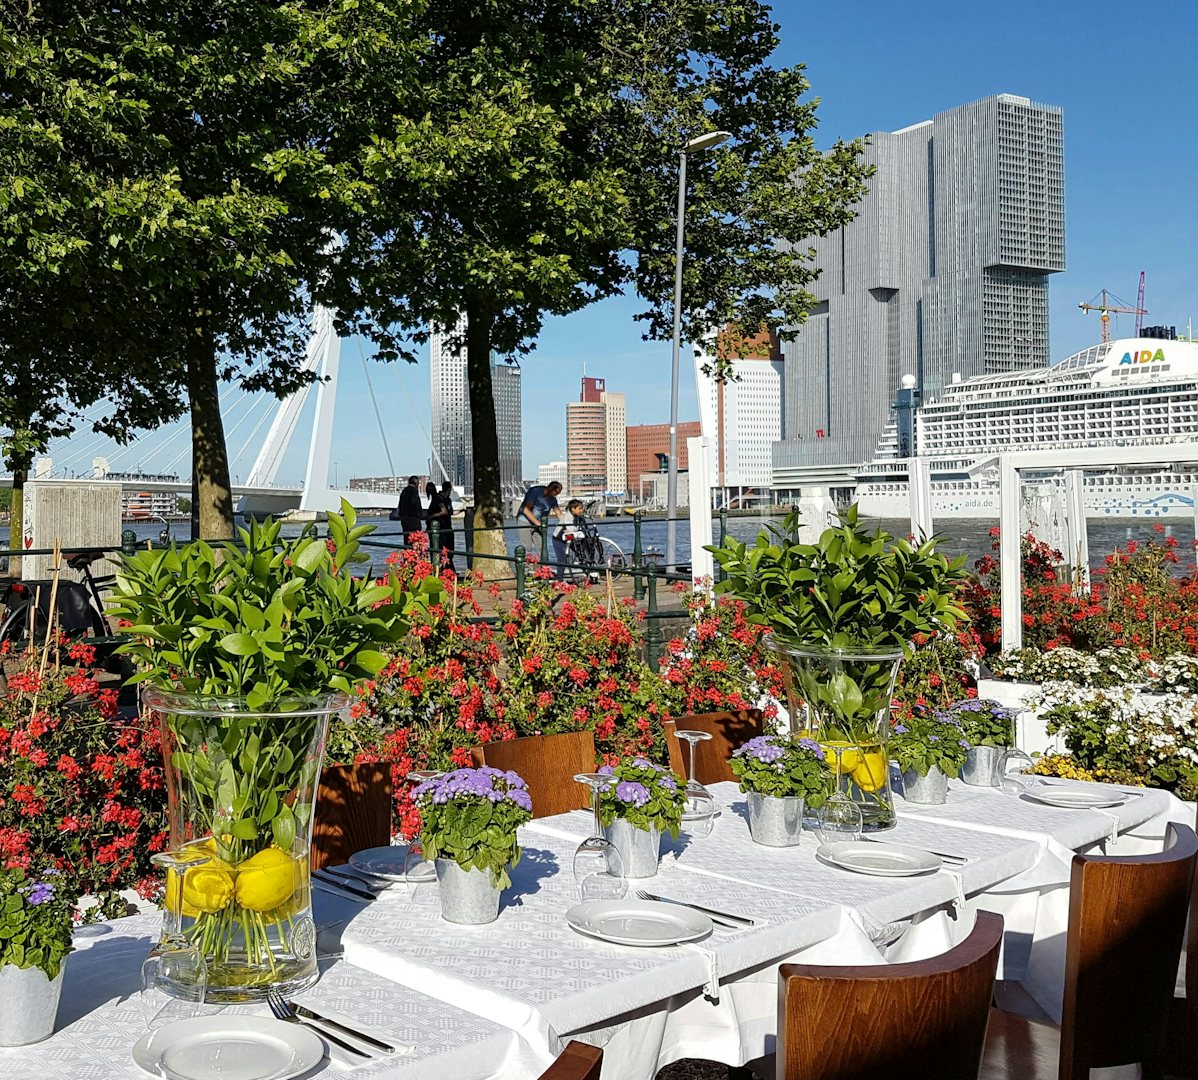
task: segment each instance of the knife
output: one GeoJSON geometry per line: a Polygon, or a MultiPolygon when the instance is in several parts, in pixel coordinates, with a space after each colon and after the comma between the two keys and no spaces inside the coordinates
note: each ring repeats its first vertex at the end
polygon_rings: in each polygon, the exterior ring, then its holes
{"type": "Polygon", "coordinates": [[[369,880],[352,872],[324,867],[319,871],[323,876],[333,878],[350,886],[361,889],[382,891],[389,887],[390,883],[369,880]]]}
{"type": "Polygon", "coordinates": [[[672,904],[689,908],[710,916],[722,919],[730,920],[747,927],[753,927],[757,925],[757,921],[749,917],[706,907],[693,903],[644,892],[644,898],[654,901],[672,904]]]}
{"type": "Polygon", "coordinates": [[[331,1018],[295,1001],[288,1001],[287,1004],[301,1017],[316,1021],[349,1035],[386,1053],[396,1053],[399,1048],[331,1018]]]}
{"type": "Polygon", "coordinates": [[[336,895],[349,895],[372,903],[376,899],[375,895],[364,890],[359,889],[335,879],[322,877],[322,870],[312,871],[313,884],[336,895]]]}

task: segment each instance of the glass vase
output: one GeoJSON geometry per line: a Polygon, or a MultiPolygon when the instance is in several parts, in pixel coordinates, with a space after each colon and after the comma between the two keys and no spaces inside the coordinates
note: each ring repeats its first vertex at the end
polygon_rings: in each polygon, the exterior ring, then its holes
{"type": "MultiPolygon", "coordinates": [[[[143,693],[143,710],[158,722],[164,753],[171,851],[182,853],[202,851],[208,860],[183,874],[167,871],[167,908],[177,910],[179,925],[167,928],[196,947],[204,962],[207,1002],[262,1000],[270,990],[293,994],[317,980],[315,932],[311,911],[309,854],[316,794],[329,718],[347,703],[343,695],[282,699],[267,709],[255,710],[239,699],[148,691],[143,693]]],[[[183,970],[174,980],[158,978],[166,993],[186,998],[194,995],[183,970]]]]}
{"type": "Polygon", "coordinates": [[[794,646],[787,650],[790,676],[785,682],[793,732],[813,738],[823,746],[833,768],[835,789],[854,803],[861,814],[863,832],[892,829],[895,818],[889,766],[890,713],[894,684],[904,654],[900,648],[794,646]]]}

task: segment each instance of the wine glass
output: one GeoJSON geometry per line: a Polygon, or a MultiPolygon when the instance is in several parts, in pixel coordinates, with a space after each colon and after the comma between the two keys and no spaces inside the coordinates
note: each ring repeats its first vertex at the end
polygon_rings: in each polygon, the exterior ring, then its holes
{"type": "Polygon", "coordinates": [[[1035,765],[1030,756],[1021,750],[1012,748],[1005,751],[1000,758],[996,768],[997,785],[1001,791],[1018,797],[1026,792],[1030,783],[1036,782],[1022,777],[1035,765]],[[1007,773],[1012,763],[1019,765],[1012,774],[1007,773]]]}
{"type": "Polygon", "coordinates": [[[600,799],[602,790],[614,782],[614,777],[601,773],[584,773],[573,776],[575,781],[590,785],[593,814],[593,833],[580,844],[575,853],[573,861],[574,878],[582,900],[618,900],[626,895],[628,887],[620,852],[603,834],[600,816],[600,799]]]}
{"type": "Polygon", "coordinates": [[[203,954],[184,933],[182,925],[186,874],[211,861],[212,853],[192,843],[178,850],[155,854],[150,859],[155,865],[167,871],[165,907],[161,936],[142,963],[140,1001],[147,1028],[153,1028],[202,1014],[206,994],[207,966],[203,954]]]}
{"type": "Polygon", "coordinates": [[[682,816],[682,820],[685,830],[695,836],[708,836],[713,828],[716,809],[716,802],[709,790],[696,780],[695,761],[695,750],[698,742],[712,739],[712,734],[706,731],[683,729],[674,731],[675,737],[689,745],[689,763],[684,791],[686,802],[682,816]]]}
{"type": "MultiPolygon", "coordinates": [[[[410,839],[404,859],[404,876],[407,883],[414,886],[436,880],[435,864],[425,858],[419,835],[410,839]]],[[[446,774],[443,770],[422,769],[409,771],[405,777],[410,783],[417,786],[431,780],[438,779],[446,774]]]]}
{"type": "Polygon", "coordinates": [[[862,832],[863,818],[860,808],[843,790],[841,781],[843,775],[842,752],[849,747],[829,746],[824,749],[833,751],[835,758],[833,792],[816,812],[816,830],[823,844],[859,840],[862,832]]]}

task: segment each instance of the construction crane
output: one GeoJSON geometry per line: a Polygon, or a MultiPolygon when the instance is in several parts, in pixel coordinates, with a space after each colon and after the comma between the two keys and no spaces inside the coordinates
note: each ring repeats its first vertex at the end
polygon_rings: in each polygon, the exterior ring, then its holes
{"type": "Polygon", "coordinates": [[[1110,339],[1110,313],[1117,313],[1135,314],[1139,318],[1148,312],[1139,305],[1132,307],[1104,288],[1103,290],[1088,302],[1084,302],[1077,305],[1086,313],[1093,311],[1099,311],[1101,320],[1101,341],[1106,344],[1110,339]]]}
{"type": "Polygon", "coordinates": [[[1140,310],[1136,317],[1136,321],[1135,328],[1137,337],[1141,336],[1143,325],[1143,315],[1147,313],[1144,307],[1146,277],[1146,273],[1143,269],[1140,276],[1136,307],[1140,310]]]}

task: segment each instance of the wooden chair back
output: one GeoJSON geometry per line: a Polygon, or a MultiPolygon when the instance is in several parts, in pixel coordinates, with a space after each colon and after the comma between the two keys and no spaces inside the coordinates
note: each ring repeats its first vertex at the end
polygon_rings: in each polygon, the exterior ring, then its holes
{"type": "Polygon", "coordinates": [[[1188,825],[1168,825],[1164,850],[1157,854],[1116,857],[1075,855],[1072,868],[1059,1074],[1060,1080],[1084,1080],[1095,1069],[1141,1062],[1145,1076],[1159,1076],[1198,853],[1198,839],[1188,825]]]}
{"type": "Polygon", "coordinates": [[[570,1041],[551,1067],[541,1074],[539,1080],[599,1080],[603,1055],[603,1050],[577,1041],[570,1041]]]}
{"type": "Polygon", "coordinates": [[[515,771],[527,782],[535,819],[590,806],[590,788],[573,780],[574,775],[596,771],[596,758],[593,734],[588,729],[560,734],[518,738],[513,740],[492,742],[472,748],[471,755],[475,766],[487,765],[498,769],[515,771]]]}
{"type": "Polygon", "coordinates": [[[1003,918],[980,910],[973,930],[965,940],[939,957],[913,962],[871,966],[818,966],[787,964],[780,967],[777,1061],[777,1080],[925,1080],[977,1080],[981,1061],[1003,929],[1003,918]]]}
{"type": "Polygon", "coordinates": [[[344,864],[352,853],[374,847],[387,846],[391,840],[392,798],[391,764],[385,762],[325,767],[321,773],[316,802],[310,857],[311,869],[344,864]]]}
{"type": "Polygon", "coordinates": [[[685,765],[689,749],[674,736],[675,729],[705,731],[712,735],[711,739],[696,744],[695,761],[696,780],[704,785],[736,780],[729,763],[733,751],[751,739],[764,733],[762,714],[760,710],[753,709],[736,712],[718,712],[680,717],[675,721],[667,721],[664,726],[671,768],[684,778],[687,774],[685,765]]]}

